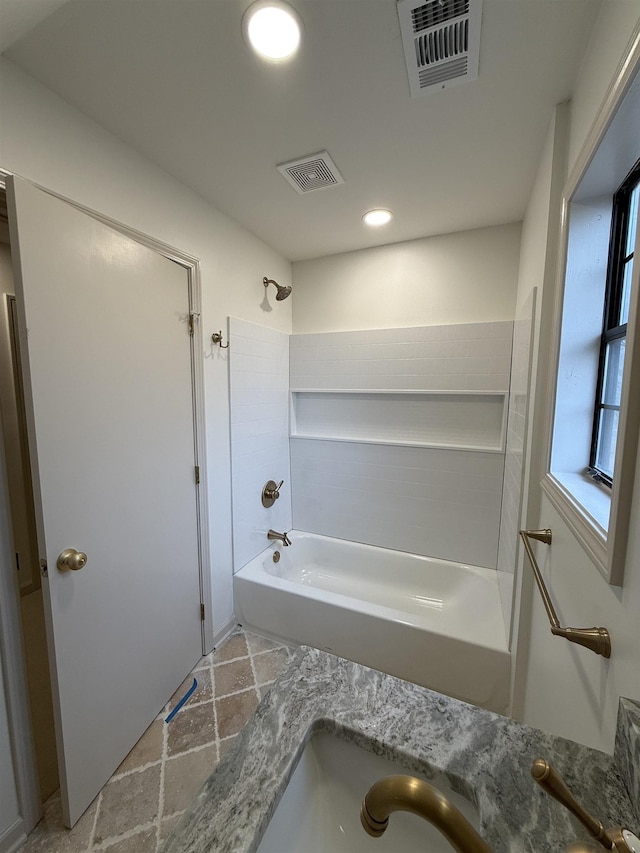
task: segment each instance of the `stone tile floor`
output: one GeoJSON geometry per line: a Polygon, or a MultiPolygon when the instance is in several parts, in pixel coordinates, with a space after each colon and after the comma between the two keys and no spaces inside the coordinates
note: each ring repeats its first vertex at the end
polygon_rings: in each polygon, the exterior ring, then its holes
{"type": "Polygon", "coordinates": [[[97,850],[112,853],[156,853],[192,799],[234,739],[250,718],[263,695],[288,662],[292,649],[238,628],[219,648],[201,660],[129,754],[73,829],[68,831],[62,824],[60,800],[58,793],[47,801],[43,818],[27,839],[21,853],[92,853],[97,850]],[[192,684],[194,674],[198,682],[198,688],[168,725],[163,721],[192,684]]]}

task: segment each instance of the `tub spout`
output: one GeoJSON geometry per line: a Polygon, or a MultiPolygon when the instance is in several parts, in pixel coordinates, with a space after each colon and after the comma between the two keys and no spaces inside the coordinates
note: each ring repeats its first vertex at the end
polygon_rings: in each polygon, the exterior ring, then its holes
{"type": "Polygon", "coordinates": [[[291,542],[286,532],[284,533],[280,533],[269,528],[267,535],[268,540],[273,541],[281,541],[283,546],[290,546],[291,542]]]}
{"type": "Polygon", "coordinates": [[[419,815],[431,823],[443,834],[458,853],[492,853],[491,849],[457,808],[435,787],[424,781],[408,775],[392,775],[378,781],[370,788],[363,801],[361,809],[361,821],[364,829],[371,835],[375,837],[382,835],[387,828],[390,814],[398,810],[406,811],[419,815]]]}

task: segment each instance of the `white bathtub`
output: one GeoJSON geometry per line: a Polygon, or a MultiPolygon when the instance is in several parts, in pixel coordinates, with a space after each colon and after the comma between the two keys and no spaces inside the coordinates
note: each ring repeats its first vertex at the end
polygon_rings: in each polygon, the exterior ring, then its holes
{"type": "Polygon", "coordinates": [[[480,706],[505,713],[509,697],[510,660],[495,571],[294,531],[289,534],[293,546],[285,548],[276,541],[234,575],[235,612],[243,626],[268,635],[318,648],[480,706]],[[272,559],[277,551],[281,556],[277,563],[272,559]]]}

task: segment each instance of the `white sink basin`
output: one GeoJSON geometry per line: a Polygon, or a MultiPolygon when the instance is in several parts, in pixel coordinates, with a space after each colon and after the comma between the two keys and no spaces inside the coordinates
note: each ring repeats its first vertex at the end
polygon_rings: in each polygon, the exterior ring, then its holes
{"type": "MultiPolygon", "coordinates": [[[[327,734],[313,735],[303,753],[291,780],[259,846],[257,853],[451,853],[452,847],[435,827],[419,817],[405,812],[391,814],[387,831],[379,838],[368,837],[360,823],[360,808],[362,800],[371,785],[384,776],[400,773],[419,775],[394,763],[327,734]]],[[[475,828],[479,827],[478,813],[470,802],[438,781],[432,781],[465,816],[475,828]]]]}

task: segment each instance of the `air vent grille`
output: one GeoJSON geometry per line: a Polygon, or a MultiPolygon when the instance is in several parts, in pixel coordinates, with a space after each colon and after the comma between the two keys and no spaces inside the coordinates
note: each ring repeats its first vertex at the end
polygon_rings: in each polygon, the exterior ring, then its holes
{"type": "Polygon", "coordinates": [[[411,11],[412,20],[414,33],[418,33],[425,29],[433,27],[469,13],[469,0],[439,0],[436,2],[424,3],[411,11]]]}
{"type": "Polygon", "coordinates": [[[468,54],[468,20],[464,19],[454,24],[431,31],[415,40],[418,64],[422,67],[462,54],[468,54]]]}
{"type": "Polygon", "coordinates": [[[303,158],[278,165],[277,168],[298,193],[303,194],[320,189],[324,189],[344,183],[344,180],[328,153],[324,151],[303,158]]]}
{"type": "Polygon", "coordinates": [[[466,56],[461,59],[454,59],[453,62],[448,62],[443,65],[439,65],[435,67],[427,68],[420,72],[420,84],[424,89],[428,86],[436,86],[440,83],[444,83],[454,77],[460,77],[466,73],[467,69],[467,59],[466,56]]]}
{"type": "Polygon", "coordinates": [[[477,78],[478,70],[482,0],[398,0],[398,11],[411,93],[414,97],[436,89],[440,90],[477,78]]]}

